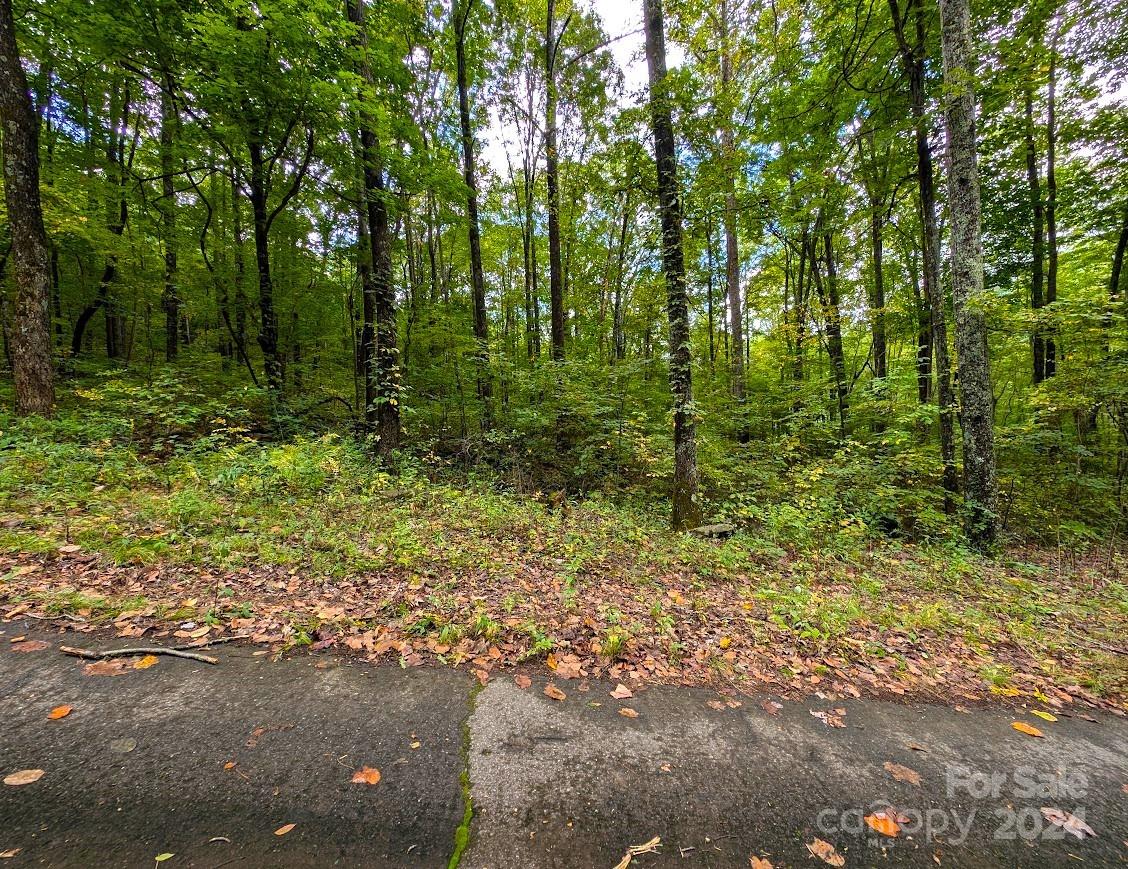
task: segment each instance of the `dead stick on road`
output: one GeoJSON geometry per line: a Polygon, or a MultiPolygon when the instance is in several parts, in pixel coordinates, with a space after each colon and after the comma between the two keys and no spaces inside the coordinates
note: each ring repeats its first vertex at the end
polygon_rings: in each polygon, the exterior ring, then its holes
{"type": "Polygon", "coordinates": [[[166,655],[194,660],[214,665],[219,663],[218,659],[210,656],[173,648],[159,647],[140,647],[100,651],[80,649],[67,646],[60,646],[58,650],[65,654],[81,658],[96,660],[108,658],[150,654],[155,655],[166,655]]]}

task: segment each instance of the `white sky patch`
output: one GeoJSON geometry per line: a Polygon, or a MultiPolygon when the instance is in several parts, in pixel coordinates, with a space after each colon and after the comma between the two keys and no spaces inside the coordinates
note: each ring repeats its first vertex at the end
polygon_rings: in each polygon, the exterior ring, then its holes
{"type": "MultiPolygon", "coordinates": [[[[607,47],[624,76],[624,106],[638,105],[645,99],[648,80],[648,71],[644,53],[643,6],[642,0],[590,0],[590,6],[602,21],[603,29],[610,41],[607,47]]],[[[505,140],[512,139],[514,131],[503,128],[496,110],[491,110],[489,124],[484,136],[483,159],[494,173],[505,177],[510,169],[506,159],[505,140]]],[[[681,47],[667,42],[667,65],[672,69],[684,62],[685,54],[681,47]]]]}

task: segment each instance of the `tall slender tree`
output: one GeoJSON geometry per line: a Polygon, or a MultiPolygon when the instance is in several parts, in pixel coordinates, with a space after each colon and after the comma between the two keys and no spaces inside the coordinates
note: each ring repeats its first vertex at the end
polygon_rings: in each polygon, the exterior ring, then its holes
{"type": "Polygon", "coordinates": [[[980,190],[977,160],[974,72],[971,60],[971,21],[969,0],[940,0],[950,221],[952,284],[962,416],[966,535],[981,549],[993,546],[997,533],[997,475],[993,435],[994,402],[990,378],[986,322],[977,297],[982,292],[984,280],[980,190]]]}
{"type": "Polygon", "coordinates": [[[700,522],[701,509],[697,499],[697,459],[695,411],[693,403],[689,316],[682,242],[682,220],[677,175],[676,154],[667,78],[663,8],[661,0],[643,0],[646,57],[649,77],[649,95],[656,167],[662,243],[662,259],[666,282],[669,329],[669,380],[673,401],[674,433],[674,473],[672,499],[672,527],[677,530],[695,527],[700,522]]]}

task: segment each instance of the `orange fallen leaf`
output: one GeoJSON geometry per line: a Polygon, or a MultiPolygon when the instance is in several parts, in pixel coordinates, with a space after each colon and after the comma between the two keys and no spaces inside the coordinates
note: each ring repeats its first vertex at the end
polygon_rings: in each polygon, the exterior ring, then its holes
{"type": "Polygon", "coordinates": [[[616,699],[626,699],[634,697],[633,693],[625,684],[620,683],[610,692],[610,696],[616,699]]]}
{"type": "Polygon", "coordinates": [[[237,765],[237,761],[229,761],[224,764],[223,769],[225,770],[229,770],[233,769],[237,765]]]}
{"type": "Polygon", "coordinates": [[[274,831],[274,835],[279,836],[283,836],[290,832],[297,825],[293,823],[289,823],[281,827],[274,831]]]}
{"type": "Polygon", "coordinates": [[[839,854],[833,845],[823,840],[816,838],[813,842],[806,845],[809,852],[814,856],[818,857],[831,866],[840,867],[844,866],[845,862],[845,858],[839,854]]]}
{"type": "Polygon", "coordinates": [[[352,783],[372,785],[378,784],[381,779],[381,774],[378,769],[366,766],[354,773],[351,780],[352,783]]]}
{"type": "Polygon", "coordinates": [[[73,707],[69,705],[61,705],[54,708],[48,713],[48,719],[53,720],[57,720],[67,716],[72,712],[73,707]]]}
{"type": "Polygon", "coordinates": [[[891,774],[895,780],[908,783],[919,786],[921,782],[921,777],[919,773],[912,769],[902,765],[887,761],[884,764],[884,769],[891,774]]]}
{"type": "Polygon", "coordinates": [[[1019,721],[1012,722],[1012,728],[1020,732],[1030,736],[1039,738],[1043,737],[1043,733],[1037,728],[1025,722],[1019,721]]]}
{"type": "Polygon", "coordinates": [[[773,864],[765,858],[761,858],[753,855],[749,859],[751,869],[774,869],[773,864]]]}
{"type": "Polygon", "coordinates": [[[891,837],[895,837],[900,833],[900,828],[896,821],[887,812],[880,811],[864,817],[865,823],[872,829],[885,836],[891,837]]]}
{"type": "Polygon", "coordinates": [[[518,688],[523,690],[528,688],[531,686],[532,682],[531,678],[524,674],[518,674],[514,677],[514,681],[518,688]]]}
{"type": "Polygon", "coordinates": [[[134,669],[147,669],[158,663],[159,659],[156,655],[148,654],[137,660],[132,665],[134,669]]]}
{"type": "Polygon", "coordinates": [[[27,769],[8,774],[3,780],[4,784],[10,786],[20,786],[30,784],[39,780],[46,772],[41,769],[27,769]]]}
{"type": "Polygon", "coordinates": [[[476,669],[472,672],[479,682],[483,687],[489,682],[489,672],[484,669],[476,669]]]}
{"type": "Polygon", "coordinates": [[[619,709],[619,715],[630,718],[639,718],[639,713],[635,710],[628,707],[624,707],[619,709]]]}
{"type": "Polygon", "coordinates": [[[41,651],[50,647],[49,643],[39,640],[22,640],[18,642],[13,642],[10,646],[11,651],[21,653],[25,653],[41,651]]]}
{"type": "Polygon", "coordinates": [[[566,694],[553,684],[549,683],[543,690],[543,693],[550,698],[558,701],[562,701],[566,699],[566,694]]]}

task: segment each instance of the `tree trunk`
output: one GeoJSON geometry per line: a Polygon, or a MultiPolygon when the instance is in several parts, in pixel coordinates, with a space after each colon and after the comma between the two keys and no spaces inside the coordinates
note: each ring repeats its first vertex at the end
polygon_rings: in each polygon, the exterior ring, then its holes
{"type": "Polygon", "coordinates": [[[6,205],[11,234],[11,251],[16,288],[13,324],[9,334],[15,391],[16,414],[51,416],[54,408],[53,368],[48,313],[50,286],[50,269],[48,243],[42,215],[39,184],[38,118],[33,107],[17,44],[11,0],[0,0],[0,121],[3,125],[3,173],[6,205]]]}
{"type": "Polygon", "coordinates": [[[562,35],[555,34],[555,0],[547,0],[545,49],[546,91],[545,114],[546,119],[544,136],[546,163],[546,176],[548,199],[548,229],[551,321],[551,352],[553,360],[560,361],[564,359],[565,332],[559,208],[557,136],[557,89],[555,71],[557,49],[562,35]]]}
{"type": "Polygon", "coordinates": [[[826,267],[826,316],[828,343],[828,351],[832,364],[835,381],[835,390],[841,435],[845,436],[847,417],[847,387],[841,323],[840,302],[837,280],[837,273],[831,234],[827,232],[823,236],[826,267]]]}
{"type": "Polygon", "coordinates": [[[674,465],[672,527],[676,530],[695,527],[700,523],[701,511],[697,498],[696,425],[693,406],[689,319],[681,231],[681,216],[676,169],[675,143],[667,88],[663,13],[661,0],[643,0],[646,53],[649,77],[649,89],[662,233],[662,259],[667,289],[667,309],[669,324],[669,379],[673,402],[674,428],[674,465]]]}
{"type": "Polygon", "coordinates": [[[986,321],[974,298],[983,290],[983,268],[980,217],[980,196],[976,149],[974,73],[971,63],[970,0],[940,0],[945,97],[944,101],[948,164],[948,188],[951,229],[951,262],[961,403],[966,503],[966,533],[974,546],[991,548],[997,536],[997,483],[993,436],[993,397],[990,380],[986,321]]]}
{"type": "Polygon", "coordinates": [[[466,57],[466,29],[474,0],[465,0],[465,9],[460,9],[456,2],[451,10],[455,18],[457,81],[463,162],[463,179],[467,189],[467,216],[470,259],[473,320],[473,331],[477,345],[478,367],[478,393],[483,409],[483,425],[488,428],[490,423],[492,390],[489,357],[485,283],[481,252],[473,131],[470,116],[468,75],[466,57]]]}
{"type": "MultiPolygon", "coordinates": [[[[740,284],[740,261],[736,222],[737,206],[735,192],[736,158],[731,116],[722,120],[720,134],[724,176],[724,222],[726,269],[726,296],[728,304],[729,327],[731,344],[729,353],[731,394],[738,404],[744,400],[744,362],[743,311],[740,284]]],[[[727,0],[721,0],[721,27],[720,66],[721,88],[724,95],[722,101],[727,107],[727,94],[732,81],[732,68],[727,0]]],[[[745,443],[748,439],[747,427],[741,422],[738,431],[738,440],[745,443]]]]}
{"type": "MultiPolygon", "coordinates": [[[[1053,305],[1057,299],[1058,250],[1056,210],[1057,196],[1056,167],[1056,144],[1057,134],[1056,111],[1056,95],[1058,27],[1055,23],[1054,33],[1051,39],[1048,80],[1047,103],[1047,124],[1046,183],[1047,191],[1046,214],[1048,257],[1045,300],[1046,305],[1053,305]]],[[[1057,350],[1052,326],[1046,331],[1045,344],[1045,377],[1049,378],[1056,374],[1057,360],[1057,350]]]]}
{"type": "Polygon", "coordinates": [[[613,310],[613,360],[620,361],[626,358],[626,343],[624,329],[624,312],[623,297],[628,233],[630,220],[632,187],[629,183],[625,186],[622,219],[620,226],[613,310]]]}
{"type": "MultiPolygon", "coordinates": [[[[362,102],[360,132],[364,188],[371,253],[371,292],[366,292],[364,302],[366,330],[371,327],[370,345],[365,349],[366,421],[376,437],[378,452],[386,456],[399,447],[401,434],[399,403],[400,397],[400,370],[398,362],[397,319],[395,293],[392,277],[391,239],[389,229],[385,185],[380,162],[380,149],[373,118],[362,102]]],[[[364,0],[350,0],[348,7],[349,14],[358,31],[357,38],[360,50],[359,72],[366,89],[371,90],[375,85],[369,62],[364,0]]]]}
{"type": "Polygon", "coordinates": [[[258,276],[260,323],[258,342],[263,354],[264,371],[268,387],[272,394],[279,395],[283,386],[283,364],[278,347],[278,326],[274,303],[274,291],[271,272],[269,248],[269,230],[266,195],[267,171],[263,154],[263,145],[258,133],[253,133],[248,142],[251,173],[251,187],[250,196],[252,208],[256,266],[258,276]]]}
{"type": "MultiPolygon", "coordinates": [[[[1033,116],[1033,99],[1032,84],[1028,79],[1024,88],[1025,141],[1027,177],[1032,220],[1031,235],[1032,270],[1031,275],[1031,307],[1036,317],[1045,303],[1043,283],[1044,257],[1044,216],[1035,140],[1035,128],[1033,116]]],[[[1046,343],[1040,324],[1036,324],[1032,335],[1033,381],[1036,385],[1045,379],[1046,371],[1045,361],[1046,343]]]]}
{"type": "Polygon", "coordinates": [[[165,74],[161,91],[161,124],[160,135],[162,186],[162,224],[164,247],[164,286],[162,298],[162,305],[165,315],[166,361],[173,361],[178,355],[180,304],[177,283],[176,203],[173,179],[173,160],[172,147],[177,115],[172,93],[172,76],[165,74]]]}
{"type": "Polygon", "coordinates": [[[935,360],[941,456],[943,471],[942,481],[946,493],[945,508],[950,512],[955,508],[951,495],[958,491],[958,479],[955,466],[954,411],[944,300],[939,271],[940,244],[936,205],[932,155],[928,139],[929,127],[926,114],[925,67],[926,36],[923,0],[910,0],[906,12],[913,12],[915,33],[913,46],[908,42],[898,0],[888,0],[904,71],[909,81],[917,159],[916,164],[919,195],[921,207],[923,265],[923,293],[929,311],[930,339],[935,360]]]}

